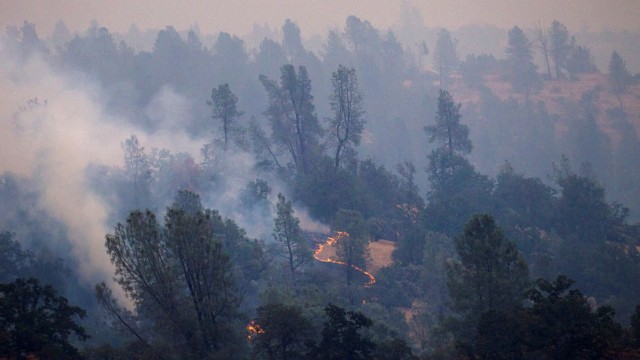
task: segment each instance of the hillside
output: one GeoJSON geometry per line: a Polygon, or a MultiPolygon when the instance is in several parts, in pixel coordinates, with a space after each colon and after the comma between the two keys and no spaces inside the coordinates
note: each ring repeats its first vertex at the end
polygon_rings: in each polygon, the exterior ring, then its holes
{"type": "MultiPolygon", "coordinates": [[[[382,268],[392,265],[392,254],[395,247],[395,243],[388,240],[376,240],[378,241],[373,241],[368,244],[369,258],[367,261],[367,270],[374,275],[382,268]]],[[[329,262],[336,258],[336,251],[334,243],[328,244],[315,239],[316,247],[314,255],[318,261],[329,262]]]]}
{"type": "MultiPolygon", "coordinates": [[[[607,110],[619,107],[618,98],[610,92],[607,74],[597,73],[579,75],[578,80],[547,80],[543,82],[543,87],[539,93],[531,95],[531,99],[535,102],[543,101],[551,114],[561,115],[563,111],[563,103],[579,101],[582,95],[587,91],[594,90],[597,94],[597,104],[599,111],[598,122],[600,126],[614,141],[618,140],[618,135],[612,125],[612,120],[607,114],[607,110]]],[[[485,85],[497,96],[502,100],[513,99],[524,102],[524,95],[514,93],[508,80],[502,74],[492,74],[484,77],[485,85]]],[[[631,85],[622,98],[623,106],[628,115],[628,119],[634,124],[636,130],[640,135],[640,84],[631,85]]],[[[451,92],[455,99],[461,103],[463,107],[478,103],[480,99],[479,91],[466,85],[460,76],[456,76],[451,92]]],[[[558,123],[558,131],[563,131],[563,123],[558,123]]]]}

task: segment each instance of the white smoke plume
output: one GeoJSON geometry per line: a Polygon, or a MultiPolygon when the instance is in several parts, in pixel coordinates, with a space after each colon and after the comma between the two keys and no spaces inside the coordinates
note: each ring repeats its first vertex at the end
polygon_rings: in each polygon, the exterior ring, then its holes
{"type": "MultiPolygon", "coordinates": [[[[203,142],[190,139],[180,126],[192,116],[190,100],[168,87],[163,87],[153,98],[144,111],[150,120],[158,125],[152,134],[134,126],[132,119],[116,118],[107,111],[104,99],[108,98],[101,87],[83,75],[57,71],[37,53],[22,61],[0,40],[0,121],[0,173],[9,172],[30,178],[36,186],[41,200],[38,206],[65,225],[73,250],[69,255],[77,261],[82,281],[90,286],[99,281],[111,281],[114,273],[104,245],[105,234],[114,231],[108,219],[114,209],[90,188],[85,175],[89,164],[124,167],[122,142],[134,133],[149,154],[151,149],[165,148],[173,152],[186,152],[195,157],[198,163],[202,162],[200,152],[203,142]]],[[[256,174],[254,169],[255,159],[251,154],[242,152],[221,153],[214,166],[217,179],[212,190],[200,195],[206,207],[219,210],[223,216],[231,218],[247,231],[248,236],[268,241],[272,240],[274,206],[277,193],[287,193],[285,187],[278,180],[265,174],[256,174]],[[263,177],[273,188],[268,204],[253,208],[243,206],[241,196],[248,182],[263,177]]],[[[295,215],[301,220],[301,227],[306,231],[327,232],[329,228],[312,220],[305,210],[297,207],[295,215]]],[[[118,286],[112,286],[119,298],[125,300],[118,286]]],[[[46,244],[54,249],[57,244],[46,244]]]]}
{"type": "MultiPolygon", "coordinates": [[[[152,146],[170,144],[170,148],[182,151],[194,149],[186,135],[172,131],[170,142],[159,133],[151,137],[143,135],[141,130],[125,125],[126,121],[111,118],[100,103],[101,89],[78,75],[71,76],[58,73],[36,53],[23,61],[12,55],[10,48],[0,41],[0,105],[0,173],[9,172],[29,177],[37,184],[41,200],[39,206],[52,216],[66,225],[68,237],[73,246],[73,256],[79,263],[82,280],[91,285],[98,281],[109,280],[113,277],[113,270],[104,246],[105,234],[111,231],[106,222],[109,209],[88,187],[83,173],[90,163],[118,166],[123,164],[121,142],[132,134],[140,134],[141,141],[152,146]]],[[[57,244],[47,244],[53,247],[57,244]]]]}

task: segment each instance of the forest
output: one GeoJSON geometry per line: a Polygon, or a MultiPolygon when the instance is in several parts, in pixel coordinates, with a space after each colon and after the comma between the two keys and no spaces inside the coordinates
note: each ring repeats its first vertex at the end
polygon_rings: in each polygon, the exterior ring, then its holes
{"type": "Polygon", "coordinates": [[[0,226],[0,359],[640,359],[640,78],[617,50],[606,54],[606,68],[598,65],[590,48],[558,20],[531,30],[516,26],[499,34],[500,52],[460,54],[455,34],[444,28],[416,41],[420,31],[378,29],[365,19],[349,15],[340,28],[323,35],[314,51],[294,20],[286,20],[279,30],[255,27],[253,41],[223,31],[214,36],[167,27],[152,34],[133,28],[126,35],[116,34],[94,22],[85,32],[71,34],[60,21],[49,38],[40,36],[31,22],[6,29],[0,40],[0,91],[7,96],[1,108],[0,226]]]}

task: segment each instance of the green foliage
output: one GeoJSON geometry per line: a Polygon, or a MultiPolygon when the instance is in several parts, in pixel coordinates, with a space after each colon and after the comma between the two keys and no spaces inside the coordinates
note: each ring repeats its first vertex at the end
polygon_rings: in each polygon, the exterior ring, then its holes
{"type": "Polygon", "coordinates": [[[267,117],[271,126],[271,142],[283,151],[288,152],[290,164],[295,170],[297,174],[305,174],[310,170],[319,151],[319,143],[318,138],[322,135],[323,131],[319,124],[316,116],[311,93],[311,83],[305,66],[299,66],[297,74],[293,65],[283,65],[281,69],[280,85],[261,74],[260,80],[269,96],[269,107],[264,113],[267,117]]]}
{"type": "Polygon", "coordinates": [[[445,29],[441,29],[438,33],[436,44],[434,51],[434,66],[439,75],[441,89],[445,89],[450,87],[451,83],[450,74],[458,67],[459,59],[456,48],[456,41],[453,40],[449,31],[445,29]]]}
{"type": "Polygon", "coordinates": [[[207,66],[211,68],[213,63],[213,71],[216,75],[217,83],[229,83],[231,88],[237,89],[244,85],[244,81],[247,76],[249,56],[245,48],[244,41],[236,35],[232,35],[226,32],[219,32],[215,42],[212,47],[212,56],[208,59],[207,66]]]}
{"type": "Polygon", "coordinates": [[[16,240],[14,240],[14,234],[5,231],[0,233],[0,282],[7,282],[17,278],[22,277],[21,274],[30,267],[34,260],[34,256],[31,252],[23,251],[20,243],[16,240]]]}
{"type": "Polygon", "coordinates": [[[555,206],[553,226],[560,238],[559,246],[554,256],[563,261],[557,261],[555,266],[559,271],[577,280],[584,291],[594,297],[600,302],[614,306],[622,318],[628,318],[632,313],[638,297],[639,278],[635,275],[640,269],[640,254],[636,251],[631,251],[636,247],[638,236],[637,226],[627,225],[626,220],[629,211],[619,204],[606,202],[604,189],[588,173],[581,175],[574,173],[567,160],[563,159],[560,165],[556,166],[556,181],[560,188],[560,195],[555,206]]]}
{"type": "Polygon", "coordinates": [[[394,261],[404,264],[418,264],[422,262],[423,258],[423,250],[425,243],[425,239],[427,235],[427,230],[421,220],[423,219],[419,219],[414,223],[407,224],[402,226],[397,243],[396,241],[397,246],[393,254],[394,261]]]}
{"type": "Polygon", "coordinates": [[[485,76],[493,73],[500,69],[500,64],[496,58],[492,55],[480,54],[481,55],[469,54],[460,65],[460,71],[463,79],[468,86],[474,89],[480,89],[484,88],[485,84],[484,80],[485,76]]]}
{"type": "Polygon", "coordinates": [[[292,281],[295,288],[296,282],[296,270],[301,266],[308,264],[312,260],[312,255],[311,251],[308,247],[307,242],[302,236],[298,218],[295,217],[291,202],[287,200],[280,192],[276,206],[276,216],[274,219],[274,226],[273,233],[274,239],[280,244],[280,255],[285,258],[291,275],[292,281]]]}
{"type": "Polygon", "coordinates": [[[440,90],[440,94],[438,100],[438,108],[435,120],[435,124],[424,128],[429,138],[429,142],[433,142],[437,143],[439,147],[446,149],[450,156],[456,153],[466,155],[470,153],[472,149],[472,144],[468,137],[469,133],[468,127],[460,123],[462,117],[460,113],[460,104],[455,104],[453,98],[449,92],[445,90],[440,90]]]}
{"type": "MultiPolygon", "coordinates": [[[[570,79],[577,80],[577,75],[597,72],[599,71],[596,65],[595,65],[593,57],[589,48],[580,45],[572,44],[571,53],[567,61],[567,69],[570,75],[570,79]]],[[[572,42],[576,41],[572,36],[572,42]]]]}
{"type": "Polygon", "coordinates": [[[479,90],[480,100],[476,106],[468,108],[465,116],[474,136],[482,145],[475,148],[469,159],[477,169],[499,169],[506,159],[515,167],[526,171],[528,175],[538,177],[545,180],[550,170],[550,163],[557,158],[558,148],[556,127],[557,115],[549,113],[544,102],[533,102],[530,98],[520,102],[514,98],[502,99],[487,88],[479,90]]]}
{"type": "Polygon", "coordinates": [[[533,63],[532,44],[528,39],[522,30],[515,25],[508,33],[508,46],[506,50],[510,69],[510,78],[513,90],[517,92],[523,93],[528,96],[530,93],[539,91],[543,85],[540,77],[537,72],[537,66],[533,63]]]}
{"type": "Polygon", "coordinates": [[[524,308],[520,307],[486,311],[480,317],[473,338],[473,343],[468,343],[458,348],[459,352],[469,358],[509,359],[621,359],[622,339],[622,328],[614,319],[614,313],[612,308],[605,306],[594,309],[589,300],[579,290],[570,289],[574,281],[561,274],[553,283],[540,278],[536,282],[536,286],[526,293],[532,306],[524,308]]]}
{"type": "Polygon", "coordinates": [[[524,299],[524,294],[528,281],[528,266],[512,242],[505,238],[501,228],[497,227],[493,218],[488,215],[474,215],[465,227],[463,235],[457,238],[455,242],[457,252],[459,259],[447,263],[447,270],[446,279],[450,297],[452,310],[458,314],[465,328],[463,333],[458,334],[458,341],[465,341],[464,333],[475,327],[480,316],[484,313],[491,310],[507,310],[521,306],[524,299]]]}
{"type": "Polygon", "coordinates": [[[351,210],[340,209],[336,214],[332,226],[333,231],[347,233],[338,236],[336,253],[339,259],[345,263],[346,277],[347,285],[351,285],[353,273],[353,265],[364,269],[366,257],[368,256],[367,249],[367,245],[369,241],[369,236],[366,224],[363,217],[359,212],[351,210]]]}
{"type": "Polygon", "coordinates": [[[612,141],[608,134],[598,124],[598,119],[600,112],[598,107],[599,97],[599,93],[595,90],[590,90],[583,93],[579,101],[575,102],[567,102],[564,104],[568,129],[561,142],[567,145],[564,150],[568,155],[573,163],[578,164],[589,163],[593,168],[594,173],[604,182],[610,182],[613,166],[612,141]]]}
{"type": "Polygon", "coordinates": [[[588,175],[578,175],[572,169],[567,159],[563,158],[560,164],[555,167],[556,182],[560,188],[560,196],[556,207],[555,220],[555,227],[560,235],[567,240],[574,242],[601,243],[605,241],[609,232],[613,227],[618,226],[624,222],[625,212],[619,213],[606,202],[604,188],[588,175]]]}
{"type": "Polygon", "coordinates": [[[311,216],[327,223],[341,207],[353,207],[354,199],[354,182],[353,169],[341,169],[335,170],[335,166],[331,158],[327,157],[322,157],[316,164],[310,176],[296,178],[295,187],[295,199],[307,205],[310,209],[311,216]]]}
{"type": "Polygon", "coordinates": [[[359,145],[365,122],[363,118],[364,114],[364,109],[362,101],[362,95],[359,89],[355,68],[348,69],[340,64],[337,71],[332,74],[333,93],[330,97],[330,104],[334,114],[329,120],[330,130],[328,132],[329,138],[328,143],[335,148],[335,168],[338,169],[342,158],[355,158],[355,146],[359,145]]]}
{"type": "MultiPolygon", "coordinates": [[[[446,315],[445,262],[465,276],[474,273],[452,259],[452,237],[474,213],[492,211],[530,263],[533,272],[550,277],[560,270],[575,278],[595,301],[615,306],[619,314],[628,316],[640,295],[638,241],[639,227],[626,224],[626,208],[606,201],[604,188],[590,177],[566,172],[557,178],[557,193],[540,180],[504,167],[494,182],[475,169],[496,169],[506,157],[533,175],[542,176],[556,151],[556,125],[542,103],[502,100],[482,86],[483,75],[508,64],[514,90],[526,94],[540,88],[529,40],[517,26],[509,32],[508,61],[499,63],[492,55],[469,56],[461,69],[464,79],[481,92],[476,118],[468,122],[480,145],[470,159],[469,129],[461,123],[460,107],[445,90],[440,92],[436,124],[425,129],[436,148],[429,156],[429,191],[427,208],[414,182],[415,167],[409,162],[399,167],[400,178],[384,169],[408,153],[418,154],[417,118],[435,105],[432,74],[419,71],[392,31],[380,32],[367,21],[349,16],[344,34],[334,31],[329,34],[323,63],[304,49],[299,26],[289,20],[284,23],[282,45],[266,38],[250,59],[241,38],[220,32],[212,49],[204,48],[193,30],[185,39],[171,26],[159,32],[153,50],[136,53],[123,42],[119,47],[106,29],[94,26],[58,50],[61,67],[76,65],[107,87],[108,108],[142,116],[137,120],[151,132],[159,130],[158,117],[140,109],[154,108],[164,86],[191,100],[194,121],[186,117],[185,126],[193,136],[203,132],[207,117],[205,104],[212,84],[223,84],[211,90],[210,109],[222,126],[226,149],[238,115],[238,100],[226,83],[241,91],[242,107],[255,116],[267,100],[268,135],[255,120],[251,126],[252,144],[260,162],[255,168],[278,173],[293,189],[294,199],[310,207],[312,217],[354,228],[342,243],[353,245],[358,232],[398,241],[393,266],[377,273],[378,283],[357,295],[366,295],[366,308],[388,324],[398,320],[396,307],[418,305],[427,325],[446,315]],[[335,90],[329,100],[318,104],[322,113],[333,109],[331,143],[337,153],[327,155],[311,94],[311,78],[323,95],[335,90]],[[354,68],[367,94],[368,134],[362,133],[363,123],[346,126],[349,116],[362,120],[364,112],[354,68]],[[384,164],[356,159],[355,148],[361,141],[384,164]],[[269,74],[259,78],[267,93],[261,93],[254,73],[269,74]],[[338,68],[332,79],[318,77],[338,68]]],[[[111,237],[140,242],[121,251],[147,276],[147,285],[157,290],[156,296],[139,284],[144,277],[124,279],[124,264],[118,274],[136,303],[137,326],[155,350],[130,351],[130,357],[166,355],[177,357],[241,357],[236,314],[257,304],[245,300],[240,306],[238,293],[250,298],[262,285],[260,273],[266,268],[262,243],[249,240],[236,223],[204,208],[192,194],[181,193],[160,225],[151,212],[137,212],[111,237]],[[211,326],[208,307],[224,298],[231,303],[211,326]],[[209,336],[229,349],[209,352],[205,344],[209,336]]],[[[153,208],[173,196],[176,188],[197,189],[204,174],[213,188],[225,174],[213,163],[222,159],[220,148],[204,146],[205,164],[196,164],[191,154],[146,153],[134,135],[124,142],[125,169],[102,167],[93,176],[106,178],[91,185],[128,189],[109,193],[104,197],[121,208],[153,208]]],[[[515,309],[491,309],[476,315],[477,326],[464,341],[468,357],[517,358],[526,351],[530,357],[544,357],[559,346],[541,350],[525,340],[537,338],[524,330],[542,318],[514,305],[515,309]]],[[[562,124],[569,126],[561,139],[573,161],[591,160],[598,175],[612,173],[606,136],[599,134],[596,92],[589,92],[578,102],[564,101],[562,124]]],[[[33,209],[42,201],[36,193],[21,194],[21,179],[5,175],[0,180],[2,228],[12,231],[29,248],[57,239],[65,229],[33,209]],[[24,230],[15,230],[14,224],[24,224],[24,230]]],[[[616,199],[634,199],[637,138],[621,106],[607,114],[620,137],[615,154],[616,199]]],[[[0,278],[13,279],[26,273],[62,278],[68,273],[57,259],[45,264],[44,257],[23,251],[13,235],[0,233],[0,278]]],[[[588,48],[577,46],[563,25],[554,20],[550,35],[551,50],[558,78],[595,69],[588,48]]],[[[333,275],[307,270],[308,281],[295,298],[317,307],[329,300],[345,304],[344,286],[336,286],[333,275]]],[[[299,266],[293,255],[302,237],[290,203],[279,197],[274,235],[289,255],[291,274],[299,266]]],[[[452,35],[443,29],[434,50],[441,88],[449,87],[458,60],[452,35]]],[[[23,58],[44,46],[31,23],[9,32],[23,58]]],[[[259,179],[250,183],[241,196],[242,205],[266,209],[270,186],[259,179]]],[[[277,324],[295,327],[299,309],[267,309],[260,314],[277,324]]],[[[407,346],[400,341],[378,344],[371,358],[403,358],[407,346]]],[[[622,58],[612,56],[610,77],[630,78],[622,58]]],[[[485,263],[500,269],[499,257],[514,251],[512,245],[499,247],[485,263]]],[[[250,219],[272,218],[270,208],[250,219]]],[[[500,289],[504,284],[490,277],[483,281],[500,289]]],[[[518,256],[512,276],[522,270],[518,256]]],[[[345,259],[353,249],[342,248],[341,255],[345,259]]],[[[302,357],[302,347],[289,357],[302,357]]],[[[624,90],[611,90],[622,99],[624,90]]],[[[423,41],[420,55],[428,53],[423,41]]],[[[133,347],[147,343],[141,339],[133,347]]]]}
{"type": "Polygon", "coordinates": [[[293,360],[303,358],[313,340],[315,332],[310,321],[303,313],[302,308],[296,305],[289,305],[278,303],[270,303],[259,307],[256,311],[256,317],[250,325],[254,327],[250,331],[250,341],[255,359],[266,359],[273,360],[280,359],[285,360],[289,359],[293,360]]]}
{"type": "Polygon", "coordinates": [[[397,213],[397,206],[400,202],[399,185],[398,179],[383,166],[371,160],[365,160],[358,163],[357,171],[351,191],[353,192],[353,205],[351,206],[347,203],[342,204],[342,208],[350,208],[358,211],[366,218],[376,217],[384,219],[388,221],[396,217],[397,213]]]}
{"type": "Polygon", "coordinates": [[[80,359],[77,349],[70,342],[70,336],[75,335],[81,342],[88,338],[84,328],[76,323],[76,317],[82,320],[87,314],[82,308],[70,305],[67,299],[61,296],[50,286],[41,286],[36,278],[18,279],[10,283],[0,284],[0,357],[12,359],[23,358],[30,356],[47,359],[80,359]]]}
{"type": "Polygon", "coordinates": [[[441,148],[433,151],[429,156],[429,179],[431,188],[427,195],[428,202],[424,212],[424,219],[427,229],[432,231],[441,232],[449,236],[454,236],[464,225],[465,219],[469,219],[474,213],[491,211],[493,200],[492,196],[493,182],[487,177],[476,172],[467,159],[457,154],[450,155],[445,149],[441,148]]]}
{"type": "Polygon", "coordinates": [[[526,177],[522,174],[516,173],[510,163],[506,162],[501,168],[496,179],[496,186],[494,192],[497,204],[499,210],[497,216],[505,227],[510,229],[514,227],[527,228],[532,227],[542,229],[547,229],[551,226],[552,214],[555,204],[554,196],[555,192],[552,188],[546,185],[538,178],[526,177]]]}
{"type": "Polygon", "coordinates": [[[573,283],[571,279],[561,275],[552,283],[542,279],[536,280],[536,288],[529,291],[528,296],[533,303],[530,313],[534,316],[535,322],[531,326],[528,340],[535,353],[545,354],[553,359],[593,359],[616,358],[615,354],[622,331],[620,325],[615,322],[613,309],[607,306],[599,307],[594,312],[587,299],[577,289],[569,290],[573,283]]]}
{"type": "Polygon", "coordinates": [[[428,229],[452,235],[459,231],[463,224],[464,219],[468,219],[473,213],[490,210],[491,191],[494,185],[487,177],[476,173],[473,167],[464,156],[470,153],[472,149],[472,144],[468,137],[469,131],[468,126],[460,124],[461,116],[459,112],[460,104],[456,105],[452,97],[447,91],[441,90],[439,99],[435,125],[424,127],[430,142],[434,142],[439,146],[428,155],[429,165],[428,169],[431,188],[427,195],[428,203],[424,213],[425,223],[428,229]]]}
{"type": "Polygon", "coordinates": [[[383,360],[383,359],[406,360],[418,360],[418,357],[414,355],[411,348],[406,341],[399,339],[395,339],[388,342],[380,344],[377,344],[374,359],[378,359],[383,360]]]}
{"type": "Polygon", "coordinates": [[[243,148],[244,141],[242,137],[244,131],[237,122],[237,118],[243,115],[242,111],[237,111],[237,105],[238,97],[232,93],[227,83],[219,85],[217,88],[212,89],[211,99],[207,103],[212,109],[212,118],[220,123],[223,135],[223,144],[225,150],[229,149],[230,141],[243,148]]]}
{"type": "Polygon", "coordinates": [[[451,259],[455,257],[455,251],[453,242],[450,238],[443,234],[430,232],[426,236],[423,252],[423,273],[421,277],[423,286],[423,298],[428,300],[430,313],[437,317],[441,317],[447,312],[446,309],[449,298],[447,291],[447,265],[451,259]]]}
{"type": "Polygon", "coordinates": [[[0,283],[9,282],[21,278],[35,278],[45,285],[50,285],[59,291],[64,291],[68,286],[68,278],[71,274],[71,270],[68,268],[63,259],[56,257],[48,251],[46,247],[36,254],[28,250],[23,250],[21,243],[17,240],[15,234],[6,231],[0,233],[0,283]]]}
{"type": "Polygon", "coordinates": [[[356,210],[376,228],[379,236],[389,239],[393,237],[399,226],[397,226],[403,215],[398,205],[405,204],[408,199],[417,204],[421,204],[421,200],[415,199],[415,192],[412,196],[408,191],[417,191],[414,187],[410,190],[404,189],[405,195],[412,198],[403,199],[398,178],[391,173],[384,167],[371,160],[366,160],[354,163],[336,170],[332,159],[326,156],[318,161],[308,176],[295,178],[295,200],[308,205],[312,216],[326,222],[330,222],[340,208],[356,210]]]}
{"type": "Polygon", "coordinates": [[[423,292],[421,278],[423,272],[423,268],[419,266],[410,264],[408,265],[395,265],[383,268],[376,274],[376,285],[366,290],[367,294],[376,299],[376,302],[387,307],[411,307],[413,299],[420,297],[423,292]]]}
{"type": "Polygon", "coordinates": [[[611,55],[610,61],[608,67],[608,71],[609,83],[611,88],[611,92],[617,96],[620,104],[620,108],[623,108],[622,96],[633,81],[633,79],[626,67],[626,64],[622,57],[615,51],[611,55]]]}
{"type": "Polygon", "coordinates": [[[130,185],[127,189],[126,198],[130,201],[128,210],[149,207],[151,203],[151,187],[154,181],[153,174],[152,165],[149,158],[135,135],[131,135],[131,137],[125,140],[122,144],[124,154],[125,166],[125,175],[130,185]]]}
{"type": "Polygon", "coordinates": [[[527,314],[526,310],[516,309],[509,310],[491,310],[484,313],[479,318],[472,346],[467,344],[459,350],[471,357],[475,356],[484,359],[518,359],[525,358],[526,331],[532,320],[527,314]]]}
{"type": "Polygon", "coordinates": [[[324,325],[322,332],[322,339],[315,350],[311,359],[328,359],[362,360],[371,358],[375,347],[374,343],[362,336],[361,331],[371,327],[373,323],[371,320],[360,312],[348,311],[330,303],[325,309],[328,320],[324,325]]]}
{"type": "Polygon", "coordinates": [[[397,224],[394,228],[395,232],[396,246],[393,255],[394,260],[404,263],[419,263],[421,260],[421,250],[426,230],[421,218],[423,214],[425,205],[414,179],[416,169],[412,162],[407,161],[397,165],[397,169],[400,176],[398,202],[395,206],[398,211],[395,222],[397,224]]]}
{"type": "Polygon", "coordinates": [[[565,69],[569,57],[571,53],[571,47],[568,30],[565,25],[556,20],[554,20],[551,25],[548,36],[550,41],[549,44],[549,51],[553,60],[556,79],[561,79],[564,77],[563,73],[563,69],[565,69]]]}
{"type": "Polygon", "coordinates": [[[216,211],[203,209],[198,196],[190,192],[184,191],[179,193],[172,207],[167,210],[164,226],[160,226],[152,212],[133,211],[128,218],[126,225],[118,224],[114,233],[106,236],[107,251],[116,269],[116,280],[135,303],[137,310],[152,319],[157,332],[166,334],[164,341],[173,345],[175,350],[183,356],[226,356],[239,344],[233,326],[240,300],[235,283],[235,277],[243,278],[247,275],[232,267],[247,267],[247,256],[251,259],[257,255],[239,247],[248,242],[242,230],[228,220],[224,221],[216,211]]]}
{"type": "Polygon", "coordinates": [[[248,182],[246,187],[241,195],[241,201],[243,205],[247,207],[251,207],[261,203],[266,204],[268,201],[268,197],[271,193],[272,189],[268,182],[262,179],[257,179],[248,182]]]}

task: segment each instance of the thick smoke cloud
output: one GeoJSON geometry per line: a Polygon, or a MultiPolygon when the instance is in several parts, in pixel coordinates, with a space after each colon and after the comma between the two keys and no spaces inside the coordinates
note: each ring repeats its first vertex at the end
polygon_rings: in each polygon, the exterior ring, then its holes
{"type": "MultiPolygon", "coordinates": [[[[97,163],[112,166],[123,166],[121,142],[133,133],[142,133],[139,129],[122,125],[126,122],[111,118],[100,103],[101,89],[79,76],[72,76],[59,74],[37,54],[24,59],[14,55],[7,44],[0,41],[0,95],[0,173],[9,172],[30,178],[37,185],[41,200],[38,205],[49,214],[66,225],[68,237],[73,247],[73,256],[78,262],[82,279],[89,284],[112,278],[113,271],[104,247],[104,235],[111,230],[106,221],[110,209],[87,185],[84,174],[88,164],[97,163]]],[[[192,146],[185,135],[173,131],[170,142],[163,133],[152,136],[141,136],[142,141],[151,145],[170,144],[180,150],[192,150],[192,146]]],[[[179,100],[158,98],[159,103],[179,100]]],[[[165,108],[171,108],[171,104],[161,104],[165,108]]],[[[54,250],[57,244],[48,244],[54,250]]]]}
{"type": "MultiPolygon", "coordinates": [[[[73,249],[71,256],[77,261],[82,279],[89,285],[112,278],[113,270],[104,247],[104,236],[113,230],[114,224],[109,221],[114,206],[103,199],[91,187],[86,175],[87,166],[94,164],[124,168],[122,142],[135,133],[148,155],[154,149],[167,149],[174,153],[188,153],[199,163],[203,162],[199,153],[204,140],[194,140],[184,133],[182,123],[193,117],[191,100],[169,87],[163,87],[152,99],[143,112],[156,126],[152,134],[134,126],[135,120],[114,117],[103,100],[108,98],[101,87],[81,74],[56,71],[43,57],[36,53],[24,59],[12,53],[11,47],[0,41],[0,92],[2,96],[0,107],[0,173],[8,172],[30,178],[37,188],[41,201],[37,206],[64,224],[73,249]]],[[[201,194],[204,205],[220,211],[223,216],[231,218],[247,230],[248,235],[270,241],[273,227],[272,205],[278,192],[285,192],[285,187],[273,178],[266,178],[273,189],[268,203],[259,208],[245,208],[240,200],[248,182],[262,176],[254,171],[255,158],[247,152],[219,154],[213,165],[216,180],[206,193],[201,194]]],[[[303,209],[296,209],[296,215],[300,218],[303,229],[311,231],[329,231],[326,226],[313,221],[303,209]]],[[[52,249],[57,244],[49,244],[52,249]]]]}

